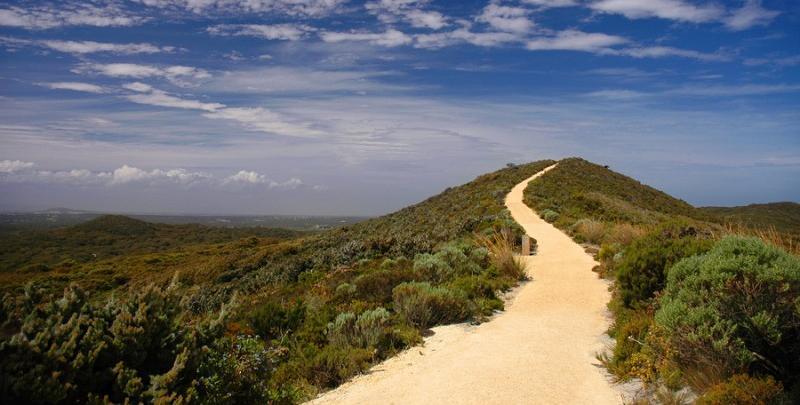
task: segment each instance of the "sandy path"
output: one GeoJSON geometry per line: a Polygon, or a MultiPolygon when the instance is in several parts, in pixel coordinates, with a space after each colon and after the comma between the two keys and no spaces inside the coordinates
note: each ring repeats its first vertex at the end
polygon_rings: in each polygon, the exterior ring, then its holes
{"type": "Polygon", "coordinates": [[[594,355],[604,347],[601,338],[608,325],[604,307],[609,299],[608,285],[591,271],[595,261],[567,236],[541,219],[523,203],[523,191],[529,181],[551,169],[554,165],[515,186],[506,198],[506,204],[515,220],[522,225],[527,233],[538,241],[539,248],[537,256],[525,257],[532,281],[519,288],[505,311],[488,322],[477,326],[461,324],[434,328],[435,335],[425,339],[425,346],[412,348],[374,367],[367,373],[316,399],[311,403],[380,404],[435,404],[442,403],[465,404],[507,403],[522,404],[608,404],[621,402],[621,397],[608,382],[594,355]]]}

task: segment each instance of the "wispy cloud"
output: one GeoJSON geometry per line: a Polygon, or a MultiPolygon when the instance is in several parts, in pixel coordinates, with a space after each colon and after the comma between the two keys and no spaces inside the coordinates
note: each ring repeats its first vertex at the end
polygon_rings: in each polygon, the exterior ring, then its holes
{"type": "Polygon", "coordinates": [[[769,24],[780,12],[769,10],[762,7],[760,0],[746,0],[744,5],[740,8],[733,11],[723,19],[724,24],[730,29],[736,31],[744,30],[756,26],[769,24]]]}
{"type": "Polygon", "coordinates": [[[327,15],[339,9],[348,0],[271,0],[265,1],[255,0],[133,0],[147,6],[175,10],[185,10],[200,14],[212,10],[218,13],[234,14],[265,13],[274,13],[292,16],[302,16],[319,17],[327,15]]]}
{"type": "Polygon", "coordinates": [[[194,67],[177,65],[167,66],[160,66],[126,63],[112,63],[108,64],[88,63],[83,63],[74,68],[72,71],[81,74],[95,74],[117,78],[133,78],[137,79],[155,77],[165,78],[175,84],[184,86],[189,84],[184,80],[189,79],[197,80],[210,78],[211,74],[207,71],[203,69],[194,67]]]}
{"type": "Polygon", "coordinates": [[[650,0],[646,1],[636,0],[599,0],[588,3],[589,7],[598,12],[623,15],[628,18],[635,19],[658,17],[659,18],[696,23],[706,22],[718,19],[724,15],[724,9],[719,6],[713,4],[699,5],[681,0],[650,0]]]}
{"type": "Polygon", "coordinates": [[[36,40],[8,37],[0,37],[0,44],[10,47],[18,47],[29,46],[78,55],[97,53],[110,53],[126,55],[135,54],[144,54],[167,53],[176,51],[176,47],[166,46],[160,46],[148,43],[113,43],[88,41],[46,40],[36,40]]]}
{"type": "Polygon", "coordinates": [[[48,29],[67,26],[119,27],[137,25],[147,21],[146,17],[138,16],[128,12],[113,3],[106,4],[100,6],[89,3],[73,3],[49,3],[44,5],[23,7],[10,6],[5,8],[0,8],[0,26],[15,27],[35,30],[48,29]]]}
{"type": "Polygon", "coordinates": [[[315,29],[305,24],[222,24],[207,28],[207,32],[213,35],[230,36],[248,36],[261,38],[269,40],[298,40],[304,37],[310,32],[315,31],[315,29]]]}
{"type": "Polygon", "coordinates": [[[482,12],[477,18],[478,21],[485,22],[493,28],[501,31],[518,33],[523,34],[528,32],[534,27],[534,23],[528,18],[529,10],[525,8],[519,7],[506,6],[495,3],[490,3],[484,8],[482,12]]]}
{"type": "Polygon", "coordinates": [[[336,42],[361,41],[381,46],[392,47],[410,44],[414,39],[410,36],[395,29],[388,29],[383,32],[363,32],[359,31],[341,32],[325,32],[321,33],[321,39],[326,42],[336,42]]]}
{"type": "Polygon", "coordinates": [[[57,90],[69,90],[73,91],[100,94],[108,92],[104,87],[93,84],[81,82],[45,82],[43,83],[37,83],[38,85],[52,89],[57,90]]]}

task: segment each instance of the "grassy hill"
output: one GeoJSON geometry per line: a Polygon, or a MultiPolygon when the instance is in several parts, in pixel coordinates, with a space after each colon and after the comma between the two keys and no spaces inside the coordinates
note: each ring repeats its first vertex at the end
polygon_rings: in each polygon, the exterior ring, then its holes
{"type": "Polygon", "coordinates": [[[796,403],[800,398],[800,352],[800,315],[795,308],[800,296],[800,253],[794,240],[800,231],[797,203],[781,203],[729,208],[698,208],[609,169],[578,158],[561,160],[558,166],[531,183],[525,193],[526,203],[537,210],[543,218],[582,242],[595,246],[599,273],[615,280],[610,308],[616,319],[609,333],[617,340],[613,352],[600,358],[612,373],[621,380],[637,378],[643,381],[655,402],[682,403],[678,389],[688,386],[701,397],[699,403],[796,403]]]}
{"type": "Polygon", "coordinates": [[[742,224],[751,227],[774,227],[777,231],[789,233],[793,235],[800,241],[800,204],[792,202],[776,202],[778,203],[758,204],[753,204],[745,206],[733,207],[701,207],[700,210],[713,216],[719,218],[722,222],[742,224]]]}
{"type": "Polygon", "coordinates": [[[9,256],[29,255],[1,275],[6,294],[0,315],[6,339],[0,365],[6,385],[0,384],[0,396],[6,401],[83,402],[98,395],[109,395],[112,401],[204,400],[214,402],[300,402],[416,342],[422,331],[437,324],[481,319],[504,305],[497,293],[518,283],[523,270],[510,257],[510,246],[503,238],[485,240],[474,235],[494,235],[495,229],[516,227],[504,207],[504,197],[514,185],[555,162],[542,161],[500,169],[395,213],[348,226],[299,238],[248,238],[237,241],[222,240],[244,231],[152,225],[125,218],[108,217],[70,228],[2,242],[9,256]],[[48,263],[93,253],[103,246],[102,256],[55,269],[20,269],[19,264],[39,260],[48,263]],[[74,359],[89,357],[93,362],[72,363],[74,359]],[[23,253],[23,246],[34,246],[34,251],[23,253]],[[53,333],[36,334],[37,329],[53,333]]]}
{"type": "Polygon", "coordinates": [[[83,223],[69,227],[50,230],[22,230],[0,235],[0,272],[20,270],[27,266],[39,266],[58,267],[59,263],[66,262],[78,264],[131,254],[152,253],[176,250],[189,245],[223,243],[249,237],[283,239],[288,239],[302,236],[303,232],[269,228],[229,228],[207,227],[199,225],[175,225],[155,224],[119,215],[105,215],[83,223]]]}
{"type": "MultiPolygon", "coordinates": [[[[519,231],[504,206],[504,198],[514,185],[556,162],[548,160],[506,167],[391,214],[312,235],[271,229],[234,229],[154,224],[117,216],[102,217],[74,227],[22,234],[1,240],[3,270],[0,276],[5,295],[0,316],[3,341],[0,345],[0,398],[5,402],[84,402],[105,396],[113,402],[132,402],[293,403],[305,400],[419,341],[422,332],[435,325],[469,320],[477,322],[504,306],[499,294],[521,280],[522,271],[510,254],[511,242],[496,231],[504,229],[519,231]]],[[[689,256],[708,254],[726,232],[719,216],[590,162],[574,158],[565,160],[526,189],[526,202],[552,222],[581,240],[598,245],[602,271],[617,280],[611,308],[615,315],[616,350],[605,364],[620,378],[640,377],[650,384],[686,384],[697,368],[665,354],[677,352],[671,335],[655,334],[665,329],[655,317],[663,293],[686,297],[667,277],[670,268],[689,256]]],[[[776,300],[749,297],[753,290],[730,290],[749,302],[793,303],[795,283],[776,300]]],[[[742,366],[748,384],[762,384],[762,374],[742,366]]],[[[795,320],[782,312],[774,318],[791,329],[795,320]]],[[[774,251],[760,265],[773,260],[794,263],[774,251]]],[[[774,372],[780,384],[791,384],[792,377],[774,372]]],[[[738,308],[734,299],[721,308],[738,308]]],[[[770,331],[792,337],[792,331],[770,331]]],[[[714,382],[726,381],[726,373],[714,382]]]]}

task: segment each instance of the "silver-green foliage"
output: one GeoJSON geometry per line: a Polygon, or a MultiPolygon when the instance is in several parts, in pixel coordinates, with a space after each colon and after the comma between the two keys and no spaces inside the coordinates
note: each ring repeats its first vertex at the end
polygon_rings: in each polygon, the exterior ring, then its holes
{"type": "Polygon", "coordinates": [[[655,322],[667,331],[666,335],[677,350],[677,361],[687,368],[702,369],[712,367],[726,375],[744,371],[761,371],[785,379],[800,372],[800,273],[800,259],[754,238],[728,237],[718,242],[709,253],[681,260],[669,270],[666,287],[660,302],[660,308],[655,315],[655,322]]]}

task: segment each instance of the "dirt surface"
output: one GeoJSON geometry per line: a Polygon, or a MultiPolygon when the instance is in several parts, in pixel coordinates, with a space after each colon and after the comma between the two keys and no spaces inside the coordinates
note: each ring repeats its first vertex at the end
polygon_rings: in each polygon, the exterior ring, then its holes
{"type": "Polygon", "coordinates": [[[591,271],[595,261],[566,235],[541,219],[523,203],[523,192],[528,182],[555,166],[551,166],[514,187],[505,200],[513,217],[538,244],[538,253],[534,256],[524,257],[531,280],[516,290],[506,305],[506,310],[488,322],[477,326],[462,324],[435,327],[433,335],[425,339],[424,346],[412,348],[374,367],[366,373],[310,402],[316,404],[485,404],[489,403],[522,404],[609,404],[622,402],[622,396],[608,381],[604,370],[595,358],[596,353],[603,350],[603,336],[609,321],[604,308],[609,299],[608,284],[591,271]]]}

